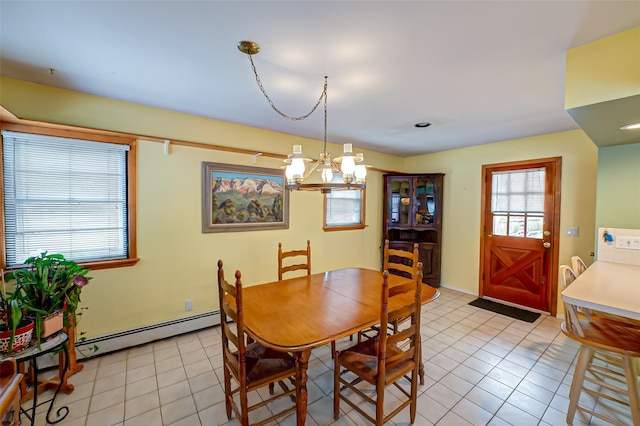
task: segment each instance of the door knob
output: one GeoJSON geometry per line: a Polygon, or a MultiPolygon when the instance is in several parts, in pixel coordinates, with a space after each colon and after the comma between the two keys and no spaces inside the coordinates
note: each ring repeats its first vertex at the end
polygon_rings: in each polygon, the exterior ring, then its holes
{"type": "Polygon", "coordinates": [[[551,243],[549,242],[544,242],[543,245],[544,248],[549,248],[551,247],[551,243]]]}

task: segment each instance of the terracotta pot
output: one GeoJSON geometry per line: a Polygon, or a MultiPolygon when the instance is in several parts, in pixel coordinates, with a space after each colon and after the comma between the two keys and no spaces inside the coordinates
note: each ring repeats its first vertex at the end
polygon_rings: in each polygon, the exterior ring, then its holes
{"type": "MultiPolygon", "coordinates": [[[[34,321],[30,319],[29,320],[23,319],[20,323],[19,327],[16,330],[13,342],[11,354],[17,352],[27,347],[31,340],[34,327],[34,321]]],[[[11,334],[11,329],[6,331],[0,331],[0,352],[3,354],[9,354],[9,346],[11,334]]]]}
{"type": "Polygon", "coordinates": [[[54,334],[62,330],[63,326],[63,311],[58,311],[43,318],[43,329],[41,338],[45,338],[54,334]]]}

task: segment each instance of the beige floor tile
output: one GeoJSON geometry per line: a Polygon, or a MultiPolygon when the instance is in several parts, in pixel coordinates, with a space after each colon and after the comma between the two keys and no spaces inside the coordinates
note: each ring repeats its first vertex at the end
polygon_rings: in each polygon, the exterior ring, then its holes
{"type": "Polygon", "coordinates": [[[158,390],[157,389],[157,380],[155,376],[156,375],[125,385],[125,393],[126,399],[132,399],[144,394],[158,390]]]}
{"type": "MultiPolygon", "coordinates": [[[[426,374],[425,385],[418,387],[418,411],[414,426],[535,424],[556,426],[563,423],[568,404],[567,398],[579,345],[559,332],[561,320],[543,316],[532,325],[467,305],[475,297],[441,287],[441,297],[423,308],[421,319],[423,358],[426,374]]],[[[59,396],[55,406],[67,405],[70,411],[61,426],[97,426],[104,425],[147,426],[174,425],[239,426],[237,419],[227,420],[223,391],[222,357],[219,327],[214,327],[81,361],[85,368],[70,378],[76,389],[72,394],[59,396]]],[[[328,345],[313,349],[309,366],[307,426],[351,426],[369,424],[342,402],[340,419],[334,422],[332,409],[333,367],[328,345]]],[[[409,412],[406,408],[389,425],[408,426],[409,412]]],[[[268,426],[286,426],[295,424],[295,415],[290,416],[268,426]]],[[[396,389],[388,389],[386,400],[388,406],[401,395],[396,389]]],[[[612,409],[597,404],[595,399],[585,395],[581,401],[602,410],[612,409]]],[[[267,388],[251,394],[252,403],[268,396],[267,388]]],[[[579,412],[573,424],[588,424],[591,418],[579,412]]],[[[346,347],[354,343],[347,338],[337,341],[338,347],[346,347]]],[[[46,406],[38,408],[38,422],[45,415],[46,406]]],[[[271,412],[264,407],[258,415],[265,417],[271,412]]]]}
{"type": "Polygon", "coordinates": [[[161,410],[163,422],[164,425],[169,425],[197,413],[196,407],[192,396],[190,395],[186,397],[161,406],[161,410]]]}
{"type": "Polygon", "coordinates": [[[490,421],[493,416],[493,414],[489,412],[477,405],[471,402],[467,399],[462,399],[453,407],[452,411],[460,417],[473,425],[486,425],[490,421]]]}
{"type": "Polygon", "coordinates": [[[153,391],[131,399],[128,399],[125,403],[125,420],[135,418],[141,416],[141,415],[155,410],[159,410],[160,404],[158,393],[157,391],[153,391]]]}
{"type": "Polygon", "coordinates": [[[197,414],[193,414],[193,415],[187,417],[170,424],[170,426],[201,426],[200,418],[197,414]]]}
{"type": "Polygon", "coordinates": [[[146,352],[134,357],[130,356],[127,360],[127,370],[129,371],[145,366],[149,365],[154,363],[154,359],[153,352],[146,352]]]}
{"type": "Polygon", "coordinates": [[[138,381],[152,377],[153,377],[155,381],[155,376],[157,372],[154,363],[150,364],[133,369],[127,370],[126,380],[126,384],[130,384],[138,381]]]}
{"type": "Polygon", "coordinates": [[[547,407],[547,405],[535,399],[530,396],[518,391],[514,391],[509,397],[506,402],[516,407],[537,418],[537,419],[541,419],[547,407]]]}
{"type": "Polygon", "coordinates": [[[114,374],[108,377],[100,378],[96,379],[94,385],[93,394],[96,395],[125,385],[126,372],[122,371],[124,372],[114,374]]]}
{"type": "Polygon", "coordinates": [[[467,426],[472,424],[468,422],[454,412],[450,411],[436,424],[439,426],[467,426]]]}
{"type": "Polygon", "coordinates": [[[190,364],[204,360],[208,359],[205,349],[201,347],[199,347],[194,350],[181,354],[182,362],[185,366],[190,364]]]}
{"type": "Polygon", "coordinates": [[[168,371],[157,375],[158,388],[162,388],[187,379],[186,374],[184,368],[180,367],[173,370],[168,371]]]}
{"type": "Polygon", "coordinates": [[[188,381],[192,392],[196,393],[213,386],[219,385],[220,383],[214,371],[209,371],[194,377],[189,378],[188,381]]]}
{"type": "Polygon", "coordinates": [[[170,346],[165,344],[156,350],[154,350],[154,358],[156,363],[163,360],[174,357],[180,357],[180,352],[176,344],[172,341],[173,345],[170,346]]]}
{"type": "Polygon", "coordinates": [[[87,415],[87,425],[96,426],[112,426],[117,424],[121,424],[124,420],[124,403],[120,403],[120,404],[112,406],[96,412],[87,415]]]}
{"type": "Polygon", "coordinates": [[[537,426],[539,419],[529,414],[523,410],[512,405],[506,402],[498,411],[495,416],[511,424],[521,426],[537,426]]]}
{"type": "Polygon", "coordinates": [[[175,369],[183,366],[182,359],[179,355],[175,355],[170,357],[159,360],[156,359],[155,364],[156,374],[161,374],[175,369]]]}
{"type": "Polygon", "coordinates": [[[205,357],[204,359],[189,364],[185,364],[184,369],[187,377],[190,378],[203,374],[207,372],[213,372],[213,368],[208,358],[205,357]]]}
{"type": "Polygon", "coordinates": [[[121,360],[112,360],[112,362],[105,364],[101,363],[97,370],[96,379],[99,379],[114,376],[112,375],[120,373],[126,370],[126,364],[127,362],[125,358],[121,360]]]}
{"type": "Polygon", "coordinates": [[[159,392],[160,404],[165,405],[177,400],[184,398],[191,395],[191,390],[189,386],[188,381],[184,380],[165,387],[160,387],[159,392]]]}
{"type": "Polygon", "coordinates": [[[125,387],[123,386],[99,394],[95,394],[95,396],[91,399],[91,403],[89,409],[89,413],[93,413],[118,404],[124,403],[125,397],[125,387]]]}
{"type": "Polygon", "coordinates": [[[124,420],[124,426],[151,426],[162,425],[162,418],[161,413],[159,407],[138,416],[128,419],[124,420]]]}

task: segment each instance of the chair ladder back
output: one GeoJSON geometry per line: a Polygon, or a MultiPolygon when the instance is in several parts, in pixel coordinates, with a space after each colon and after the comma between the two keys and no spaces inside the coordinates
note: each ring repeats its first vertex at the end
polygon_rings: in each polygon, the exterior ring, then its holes
{"type": "MultiPolygon", "coordinates": [[[[581,337],[584,337],[584,333],[580,323],[578,312],[578,308],[574,305],[566,301],[563,301],[565,310],[565,322],[568,330],[573,333],[581,337]]],[[[572,269],[566,265],[560,265],[559,272],[562,290],[566,289],[569,285],[575,281],[576,277],[572,269]]]]}
{"type": "Polygon", "coordinates": [[[385,365],[387,345],[387,340],[388,312],[389,294],[388,277],[389,273],[388,270],[383,270],[383,277],[381,297],[381,304],[380,325],[378,334],[379,338],[378,351],[378,364],[377,381],[379,386],[381,381],[384,381],[385,375],[385,365]]]}
{"type": "MultiPolygon", "coordinates": [[[[383,425],[408,406],[410,424],[415,422],[417,403],[417,389],[420,372],[420,324],[422,277],[422,263],[416,262],[416,272],[409,286],[404,284],[389,286],[389,270],[384,269],[381,290],[380,320],[376,335],[349,348],[337,352],[334,361],[334,387],[333,406],[334,420],[339,418],[341,400],[369,421],[377,425],[383,425]],[[393,385],[401,394],[397,405],[394,401],[389,405],[385,399],[385,389],[393,385]],[[352,394],[357,396],[364,402],[375,406],[375,417],[350,398],[352,394]],[[373,397],[368,390],[360,389],[358,384],[364,381],[376,388],[373,397]],[[392,321],[395,325],[399,321],[408,324],[390,334],[388,328],[392,321]],[[345,371],[349,371],[357,377],[347,379],[342,376],[345,371]],[[400,380],[409,380],[410,392],[405,387],[405,383],[400,384],[400,380]],[[391,409],[385,416],[385,408],[390,405],[391,409]],[[341,392],[348,389],[351,395],[341,392]],[[377,363],[372,359],[375,355],[377,363]]],[[[384,252],[388,254],[388,240],[384,252]]]]}
{"type": "Polygon", "coordinates": [[[246,345],[244,327],[241,274],[238,269],[235,273],[236,282],[234,287],[224,279],[223,263],[220,259],[218,262],[218,274],[219,296],[221,311],[221,330],[225,363],[233,364],[238,370],[237,378],[244,386],[246,382],[246,345]],[[227,319],[232,319],[235,324],[235,333],[227,319]],[[232,302],[236,306],[231,306],[232,302]]]}
{"type": "Polygon", "coordinates": [[[573,271],[576,276],[580,276],[582,273],[586,271],[587,267],[583,260],[582,260],[580,256],[572,256],[571,259],[571,266],[573,271]]]}
{"type": "MultiPolygon", "coordinates": [[[[278,279],[282,281],[284,273],[300,270],[307,270],[307,275],[311,275],[311,257],[310,240],[307,240],[307,245],[306,249],[300,250],[283,251],[281,242],[278,243],[278,279]],[[288,265],[284,265],[286,259],[298,257],[304,257],[306,258],[305,263],[297,263],[288,265]]],[[[301,259],[297,260],[293,260],[297,262],[301,261],[301,259]]]]}
{"type": "Polygon", "coordinates": [[[385,240],[383,259],[383,270],[387,270],[395,275],[403,275],[402,273],[413,279],[416,275],[419,256],[418,244],[414,242],[413,251],[408,251],[400,249],[389,248],[389,239],[385,240]],[[393,273],[395,272],[401,272],[401,274],[393,273]]]}
{"type": "Polygon", "coordinates": [[[221,327],[225,404],[227,419],[231,420],[234,413],[241,426],[271,424],[275,419],[296,412],[295,397],[295,385],[298,381],[295,359],[287,354],[275,352],[263,347],[260,343],[250,340],[244,326],[244,312],[241,274],[238,269],[235,273],[235,284],[231,285],[224,278],[223,265],[221,259],[218,263],[218,283],[221,318],[221,327]],[[249,414],[281,398],[291,398],[294,404],[275,411],[257,415],[261,420],[250,423],[249,414]],[[268,396],[255,401],[249,398],[248,394],[266,386],[270,387],[268,396]],[[273,392],[275,382],[279,384],[284,392],[273,392]],[[291,389],[285,380],[294,385],[291,389]],[[228,322],[231,318],[235,323],[228,322]],[[270,414],[268,418],[263,417],[270,414]]]}
{"type": "Polygon", "coordinates": [[[417,345],[419,341],[417,336],[420,329],[421,297],[422,281],[422,262],[416,262],[416,268],[417,272],[410,283],[389,287],[388,282],[388,271],[384,271],[383,288],[381,298],[381,317],[379,338],[380,342],[379,366],[378,377],[384,379],[386,369],[406,360],[413,359],[417,362],[417,345]],[[390,335],[384,331],[389,322],[402,323],[410,319],[410,325],[390,335]],[[390,305],[394,305],[394,299],[405,299],[409,295],[413,296],[412,300],[403,302],[402,306],[396,307],[393,311],[388,310],[390,305]]]}

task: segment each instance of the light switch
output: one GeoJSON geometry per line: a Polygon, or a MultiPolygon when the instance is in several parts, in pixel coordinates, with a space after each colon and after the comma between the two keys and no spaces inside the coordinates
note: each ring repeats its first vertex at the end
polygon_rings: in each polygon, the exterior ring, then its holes
{"type": "Polygon", "coordinates": [[[579,235],[579,228],[577,227],[567,227],[566,230],[566,236],[571,237],[578,237],[579,235]]]}

